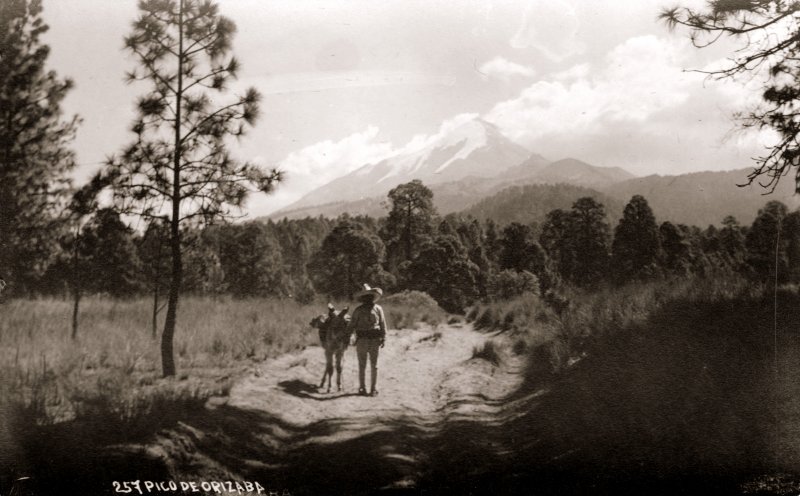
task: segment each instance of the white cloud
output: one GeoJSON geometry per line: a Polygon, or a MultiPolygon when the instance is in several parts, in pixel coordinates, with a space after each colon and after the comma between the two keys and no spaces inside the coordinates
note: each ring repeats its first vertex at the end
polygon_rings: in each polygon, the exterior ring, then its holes
{"type": "Polygon", "coordinates": [[[291,175],[301,177],[313,183],[323,184],[366,163],[381,160],[393,150],[389,142],[375,142],[380,130],[374,126],[370,126],[362,132],[353,134],[338,141],[325,140],[291,153],[280,163],[279,167],[287,171],[291,175]]]}
{"type": "Polygon", "coordinates": [[[559,61],[576,54],[583,53],[586,47],[579,39],[580,20],[574,7],[563,0],[532,0],[528,5],[519,28],[514,36],[510,41],[511,46],[518,49],[531,48],[537,48],[552,59],[559,61]]]}
{"type": "MultiPolygon", "coordinates": [[[[255,216],[269,213],[297,200],[308,192],[356,169],[366,164],[380,161],[394,152],[391,143],[376,140],[379,134],[379,129],[373,125],[363,131],[350,135],[338,141],[325,140],[291,153],[278,164],[278,168],[286,173],[286,178],[276,189],[274,193],[266,197],[261,195],[252,197],[247,209],[255,216]]],[[[255,162],[260,162],[256,157],[255,162]]]]}
{"type": "Polygon", "coordinates": [[[525,89],[517,98],[499,103],[487,114],[486,119],[497,124],[508,137],[525,142],[553,133],[582,132],[594,131],[607,124],[622,121],[644,121],[655,112],[680,104],[688,98],[690,85],[700,83],[702,76],[682,72],[679,66],[682,44],[651,36],[643,36],[630,39],[615,48],[606,56],[603,66],[592,71],[583,64],[556,75],[550,80],[537,82],[525,89]]]}
{"type": "Polygon", "coordinates": [[[529,78],[534,76],[535,72],[533,68],[519,64],[498,56],[491,60],[486,62],[479,67],[479,71],[484,74],[487,78],[494,78],[507,81],[516,76],[526,77],[529,78]]]}
{"type": "Polygon", "coordinates": [[[704,75],[683,70],[690,62],[693,49],[685,40],[674,40],[648,35],[631,38],[612,49],[604,58],[591,64],[580,64],[530,85],[515,98],[496,104],[483,118],[497,125],[506,136],[545,156],[574,156],[601,165],[625,167],[635,173],[679,173],[691,170],[745,167],[770,139],[769,133],[734,132],[738,128],[731,117],[743,105],[753,102],[753,88],[741,88],[737,83],[721,83],[704,80],[704,75]]]}

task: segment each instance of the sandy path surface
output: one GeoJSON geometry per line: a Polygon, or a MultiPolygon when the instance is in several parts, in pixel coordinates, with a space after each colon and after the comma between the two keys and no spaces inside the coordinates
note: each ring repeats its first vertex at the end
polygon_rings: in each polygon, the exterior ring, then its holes
{"type": "MultiPolygon", "coordinates": [[[[343,391],[327,393],[316,389],[324,371],[323,349],[315,346],[259,364],[254,372],[234,385],[227,399],[211,402],[203,415],[188,421],[158,439],[151,454],[170,461],[170,472],[186,479],[199,476],[259,481],[270,490],[295,494],[366,494],[381,490],[414,490],[421,479],[432,474],[443,457],[441,440],[445,437],[465,438],[460,432],[450,436],[446,431],[457,425],[496,425],[507,419],[503,399],[518,387],[521,375],[510,366],[498,367],[485,360],[473,358],[473,351],[492,336],[474,331],[470,326],[459,324],[414,330],[390,330],[379,359],[378,397],[358,397],[357,361],[353,346],[346,351],[343,370],[343,391]]],[[[485,438],[464,439],[465,442],[489,445],[485,438]]]]}
{"type": "MultiPolygon", "coordinates": [[[[481,345],[487,338],[468,327],[449,327],[441,330],[390,330],[387,336],[386,346],[380,350],[378,388],[380,394],[375,397],[363,397],[356,394],[358,387],[357,360],[354,347],[349,347],[345,355],[342,375],[343,391],[336,391],[335,378],[331,393],[316,388],[324,371],[323,350],[318,347],[311,347],[298,354],[290,354],[264,363],[255,374],[238,383],[231,391],[228,404],[237,408],[252,409],[268,412],[289,423],[302,425],[333,418],[348,418],[383,417],[400,414],[434,414],[461,392],[460,384],[453,380],[453,374],[472,357],[473,349],[481,345]]],[[[369,389],[369,367],[366,374],[369,389]]]]}

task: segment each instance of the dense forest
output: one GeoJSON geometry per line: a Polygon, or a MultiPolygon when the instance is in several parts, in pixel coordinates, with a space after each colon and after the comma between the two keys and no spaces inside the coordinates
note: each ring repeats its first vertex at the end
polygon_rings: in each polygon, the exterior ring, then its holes
{"type": "MultiPolygon", "coordinates": [[[[498,224],[493,213],[474,208],[462,214],[436,215],[431,191],[418,180],[393,188],[388,197],[386,217],[348,216],[225,223],[189,228],[184,232],[184,293],[205,295],[228,294],[238,297],[272,296],[310,302],[318,295],[347,299],[363,280],[392,290],[413,289],[428,292],[448,311],[459,312],[476,301],[511,297],[528,291],[556,300],[563,284],[589,288],[644,279],[735,273],[766,279],[776,272],[783,283],[800,281],[800,212],[789,212],[781,202],[768,201],[751,226],[741,226],[734,217],[726,217],[719,226],[700,227],[660,222],[644,197],[636,195],[625,205],[620,218],[610,217],[603,203],[590,196],[575,197],[570,208],[555,208],[546,212],[526,204],[508,203],[513,212],[495,216],[515,220],[498,224]]],[[[23,264],[27,270],[6,275],[15,295],[67,295],[104,294],[115,297],[154,296],[156,303],[166,290],[169,256],[166,226],[155,222],[137,231],[128,226],[116,211],[103,207],[85,218],[79,226],[53,231],[60,234],[23,264]]],[[[582,193],[583,189],[565,185],[561,196],[540,198],[533,206],[543,206],[582,193]]],[[[515,199],[523,189],[530,195],[537,185],[507,190],[502,196],[515,199]]]]}

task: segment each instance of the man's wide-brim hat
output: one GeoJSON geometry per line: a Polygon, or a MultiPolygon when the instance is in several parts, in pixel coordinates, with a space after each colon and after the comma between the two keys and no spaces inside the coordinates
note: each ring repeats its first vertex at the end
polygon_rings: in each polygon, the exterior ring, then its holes
{"type": "Polygon", "coordinates": [[[372,288],[366,283],[362,285],[362,289],[355,293],[354,298],[359,299],[366,295],[374,295],[374,299],[376,300],[382,296],[383,292],[381,288],[372,288]]]}

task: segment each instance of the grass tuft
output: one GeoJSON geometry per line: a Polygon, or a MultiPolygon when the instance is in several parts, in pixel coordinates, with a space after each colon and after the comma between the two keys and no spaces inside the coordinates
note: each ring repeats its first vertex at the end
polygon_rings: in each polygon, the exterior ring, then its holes
{"type": "Polygon", "coordinates": [[[496,366],[500,365],[502,361],[502,353],[500,349],[500,345],[493,340],[490,339],[485,341],[482,345],[476,346],[473,350],[472,359],[482,359],[496,366]]]}

